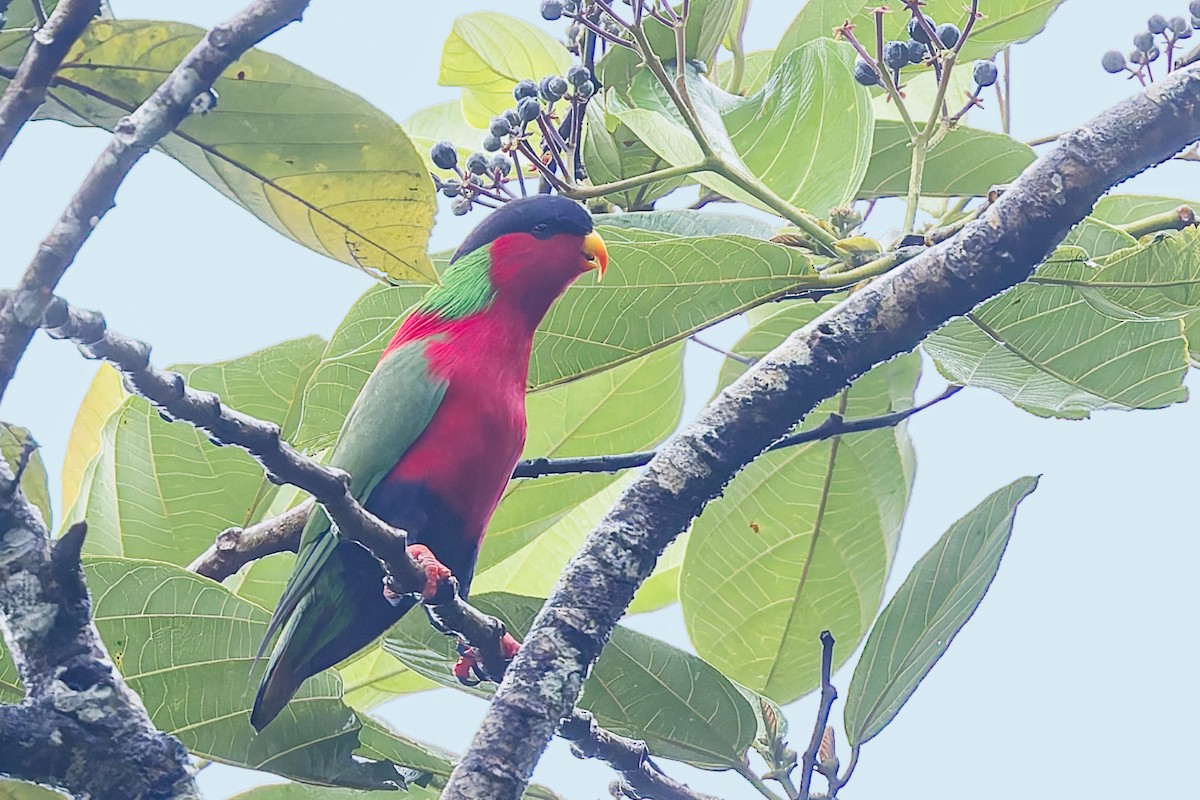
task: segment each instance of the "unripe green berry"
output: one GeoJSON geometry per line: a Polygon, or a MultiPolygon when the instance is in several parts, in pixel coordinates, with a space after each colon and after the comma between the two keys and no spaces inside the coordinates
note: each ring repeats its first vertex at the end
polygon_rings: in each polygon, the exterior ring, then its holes
{"type": "Polygon", "coordinates": [[[865,86],[873,86],[880,82],[880,77],[875,67],[861,57],[856,60],[854,68],[854,76],[857,82],[865,86]]]}
{"type": "Polygon", "coordinates": [[[1164,33],[1168,26],[1168,22],[1164,15],[1156,14],[1150,17],[1147,23],[1149,32],[1156,35],[1164,33]]]}
{"type": "Polygon", "coordinates": [[[474,152],[466,160],[465,165],[468,172],[477,175],[484,174],[487,170],[488,158],[483,152],[474,152]]]}
{"type": "Polygon", "coordinates": [[[1123,53],[1117,50],[1109,50],[1102,56],[1101,63],[1104,70],[1111,74],[1116,74],[1126,69],[1126,59],[1123,53]]]}
{"type": "Polygon", "coordinates": [[[961,35],[959,28],[951,23],[945,23],[936,27],[936,32],[940,41],[947,48],[953,48],[957,43],[961,35]]]}
{"type": "Polygon", "coordinates": [[[990,61],[979,61],[974,65],[973,72],[973,77],[976,84],[981,87],[987,87],[995,84],[998,78],[998,70],[995,64],[990,61]]]}
{"type": "Polygon", "coordinates": [[[882,56],[884,64],[892,69],[899,69],[906,65],[909,61],[909,52],[906,43],[899,41],[889,41],[884,44],[882,56]]]}
{"type": "Polygon", "coordinates": [[[453,169],[457,162],[457,151],[454,145],[448,141],[439,141],[431,147],[430,153],[431,159],[436,166],[441,169],[453,169]]]}

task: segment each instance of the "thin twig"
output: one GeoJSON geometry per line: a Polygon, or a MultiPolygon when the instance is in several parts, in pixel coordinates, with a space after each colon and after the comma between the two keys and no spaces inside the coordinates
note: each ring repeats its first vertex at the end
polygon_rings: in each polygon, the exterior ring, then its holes
{"type": "Polygon", "coordinates": [[[828,722],[833,703],[838,695],[831,681],[834,639],[830,631],[826,630],[820,634],[822,649],[820,672],[821,687],[819,707],[810,743],[801,758],[801,775],[799,789],[799,800],[810,800],[812,777],[818,762],[817,756],[828,722]]]}

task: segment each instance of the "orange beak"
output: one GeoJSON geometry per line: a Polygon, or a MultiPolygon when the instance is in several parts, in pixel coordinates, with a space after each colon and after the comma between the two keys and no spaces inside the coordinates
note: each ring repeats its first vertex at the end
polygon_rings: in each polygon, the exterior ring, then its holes
{"type": "Polygon", "coordinates": [[[598,280],[602,279],[608,265],[608,256],[606,246],[599,234],[594,231],[584,236],[582,252],[590,268],[598,270],[598,280]]]}

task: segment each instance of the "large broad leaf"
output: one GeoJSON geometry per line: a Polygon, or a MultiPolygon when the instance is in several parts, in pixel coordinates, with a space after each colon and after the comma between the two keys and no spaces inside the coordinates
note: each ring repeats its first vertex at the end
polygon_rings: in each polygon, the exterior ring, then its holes
{"type": "MultiPolygon", "coordinates": [[[[690,638],[698,653],[732,679],[781,703],[792,701],[818,685],[821,630],[831,630],[839,643],[838,662],[845,662],[867,630],[878,609],[910,491],[914,457],[904,425],[799,445],[758,457],[693,524],[681,573],[679,595],[690,638]]],[[[850,386],[845,414],[851,418],[873,416],[911,407],[919,370],[918,356],[905,355],[874,369],[850,386]]],[[[832,298],[820,304],[794,303],[753,316],[755,324],[735,349],[743,355],[761,356],[834,302],[832,298]]],[[[839,398],[831,398],[809,415],[805,427],[812,427],[839,409],[839,398]]],[[[746,368],[730,358],[722,375],[724,383],[746,368]]]]}
{"type": "Polygon", "coordinates": [[[941,657],[980,604],[998,569],[1011,534],[1017,505],[1036,488],[1037,478],[1025,477],[996,492],[954,524],[918,562],[872,628],[848,689],[844,715],[846,732],[851,745],[861,745],[883,731],[941,657]]]}
{"type": "Polygon", "coordinates": [[[1200,202],[1168,197],[1134,194],[1110,194],[1100,199],[1092,213],[1093,217],[1113,225],[1123,225],[1176,209],[1184,204],[1194,209],[1200,208],[1200,202]]]}
{"type": "Polygon", "coordinates": [[[723,116],[735,149],[748,170],[790,203],[823,216],[833,207],[851,202],[866,174],[870,157],[874,120],[868,96],[854,80],[851,54],[830,40],[821,39],[802,46],[786,57],[760,90],[723,116]]]}
{"type": "Polygon", "coordinates": [[[127,395],[123,388],[120,373],[108,363],[101,363],[78,410],[68,441],[62,471],[62,509],[69,509],[76,503],[83,478],[89,464],[100,450],[103,426],[111,414],[117,410],[127,395]]]}
{"type": "Polygon", "coordinates": [[[0,455],[14,473],[24,462],[24,468],[19,483],[26,499],[37,508],[47,529],[52,529],[52,512],[47,472],[39,449],[26,428],[6,423],[0,421],[0,455]]]}
{"type": "MultiPolygon", "coordinates": [[[[677,428],[683,400],[682,345],[675,345],[599,374],[529,396],[527,403],[528,430],[523,457],[577,457],[645,450],[659,443],[677,428]]],[[[489,525],[477,566],[483,570],[513,554],[594,494],[617,479],[613,473],[555,475],[511,481],[489,525]]]]}
{"type": "MultiPolygon", "coordinates": [[[[635,177],[669,166],[669,163],[643,143],[631,129],[621,123],[617,117],[607,113],[602,95],[588,103],[582,148],[582,155],[590,182],[595,186],[635,177]]],[[[621,192],[605,195],[623,209],[640,209],[649,207],[656,200],[688,182],[688,177],[681,177],[655,182],[621,192]]]]}
{"type": "MultiPolygon", "coordinates": [[[[86,518],[89,523],[88,551],[186,564],[208,547],[223,528],[248,524],[262,518],[280,489],[266,481],[261,467],[237,447],[216,447],[198,430],[187,422],[166,422],[144,399],[130,396],[103,427],[101,450],[85,472],[82,492],[68,519],[75,521],[86,518]]],[[[316,336],[285,342],[241,358],[212,365],[179,367],[196,389],[216,392],[231,406],[279,424],[288,438],[298,422],[295,406],[325,344],[316,336]]]]}
{"type": "MultiPolygon", "coordinates": [[[[432,186],[419,155],[398,124],[358,96],[275,55],[253,50],[242,55],[213,85],[220,99],[215,109],[188,117],[159,147],[210,184],[276,230],[315,251],[374,274],[427,283],[436,280],[425,251],[436,208],[432,186]]],[[[92,23],[69,53],[38,116],[112,130],[117,121],[146,99],[203,35],[203,29],[174,22],[100,20],[92,23]]],[[[0,63],[13,67],[21,53],[10,33],[0,37],[0,63]]]]}
{"type": "Polygon", "coordinates": [[[600,218],[600,223],[606,228],[626,228],[679,237],[695,237],[725,235],[738,235],[767,241],[778,232],[779,228],[763,219],[726,212],[696,211],[685,209],[614,214],[600,218]]]}
{"type": "Polygon", "coordinates": [[[474,127],[466,121],[460,100],[453,100],[420,109],[400,123],[423,160],[428,171],[440,173],[444,172],[433,164],[430,149],[437,141],[451,141],[458,151],[460,163],[473,152],[479,150],[486,130],[474,127]]]}
{"type": "MultiPolygon", "coordinates": [[[[954,320],[927,339],[924,346],[950,380],[995,390],[1021,407],[1040,416],[1086,418],[1093,410],[1108,408],[1158,408],[1185,400],[1188,394],[1182,383],[1189,362],[1182,320],[1149,318],[1120,307],[1120,303],[1135,303],[1149,308],[1178,307],[1179,302],[1196,298],[1190,283],[1173,287],[1147,285],[1147,268],[1166,269],[1169,275],[1192,274],[1196,264],[1165,264],[1147,251],[1123,250],[1107,257],[1113,263],[1100,267],[1051,261],[1034,278],[983,304],[966,317],[954,320]],[[1088,279],[1103,275],[1102,283],[1093,284],[1088,279]]],[[[1192,245],[1193,235],[1176,244],[1165,244],[1161,253],[1192,245]]]]}
{"type": "MultiPolygon", "coordinates": [[[[712,769],[738,768],[757,731],[756,714],[749,701],[726,677],[696,657],[650,637],[618,626],[585,683],[579,706],[592,712],[600,725],[626,736],[645,740],[653,754],[712,769]]],[[[385,646],[414,669],[446,685],[461,688],[448,671],[457,657],[453,640],[434,631],[423,617],[409,614],[385,641],[385,646]]],[[[515,635],[523,635],[543,602],[538,599],[500,593],[472,596],[472,603],[487,613],[500,617],[515,635]]],[[[493,690],[488,684],[470,691],[486,696],[493,690]]]]}
{"type": "MultiPolygon", "coordinates": [[[[922,194],[926,196],[984,196],[995,185],[1009,182],[1034,161],[1033,149],[1005,135],[958,126],[949,132],[927,157],[922,174],[922,194]]],[[[912,153],[909,135],[901,122],[881,120],[876,123],[873,149],[868,170],[859,190],[859,198],[905,196],[908,190],[912,153]]]]}
{"type": "Polygon", "coordinates": [[[25,782],[0,778],[0,800],[64,800],[69,795],[38,785],[25,782]]]}
{"type": "Polygon", "coordinates": [[[1082,249],[1089,257],[1096,258],[1109,255],[1119,250],[1137,245],[1137,240],[1129,234],[1110,224],[1089,216],[1076,225],[1068,234],[1059,250],[1049,260],[1047,267],[1060,260],[1059,256],[1064,254],[1068,256],[1065,261],[1087,259],[1071,259],[1069,253],[1065,253],[1063,248],[1074,247],[1082,249]]]}
{"type": "Polygon", "coordinates": [[[274,723],[256,735],[248,720],[258,673],[251,674],[256,652],[270,614],[212,582],[171,565],[100,556],[86,561],[85,570],[93,600],[96,625],[109,652],[131,688],[142,698],[156,727],[179,738],[193,756],[271,772],[306,781],[337,785],[380,788],[396,774],[387,763],[360,761],[352,757],[359,744],[357,716],[340,701],[341,685],[332,672],[308,680],[274,723]]]}
{"type": "Polygon", "coordinates": [[[437,687],[434,683],[410,670],[380,646],[373,645],[366,650],[362,651],[349,661],[338,666],[337,670],[343,682],[343,699],[351,707],[360,711],[368,711],[395,697],[437,687]]]}
{"type": "MultiPolygon", "coordinates": [[[[1042,31],[1048,18],[1064,0],[988,0],[979,6],[987,18],[978,21],[960,56],[960,61],[989,57],[1008,45],[1026,41],[1042,31]]],[[[802,9],[785,33],[777,50],[777,60],[781,60],[794,49],[815,38],[832,36],[833,28],[848,20],[860,26],[860,30],[873,30],[874,20],[872,12],[880,3],[861,0],[811,0],[802,9]]],[[[963,29],[967,18],[965,9],[970,6],[958,0],[928,0],[920,9],[939,23],[951,22],[963,29]]],[[[904,27],[911,17],[900,4],[894,4],[892,13],[884,17],[886,39],[908,39],[904,27]]]]}
{"type": "Polygon", "coordinates": [[[0,640],[0,703],[13,704],[19,703],[23,698],[25,693],[15,665],[10,654],[5,647],[3,640],[0,640]]]}
{"type": "Polygon", "coordinates": [[[466,122],[477,127],[486,127],[491,117],[515,105],[512,91],[516,83],[525,79],[538,80],[547,75],[564,73],[572,63],[565,47],[535,25],[499,12],[475,12],[456,17],[444,45],[438,82],[442,86],[463,87],[462,107],[466,122]]]}
{"type": "MultiPolygon", "coordinates": [[[[690,0],[684,39],[684,59],[708,65],[713,64],[716,53],[736,14],[738,0],[690,0]]],[[[600,81],[605,86],[626,87],[642,67],[637,56],[628,48],[614,47],[600,60],[597,68],[600,81]]],[[[678,56],[678,47],[673,29],[648,21],[646,30],[653,52],[672,69],[678,56]]]]}

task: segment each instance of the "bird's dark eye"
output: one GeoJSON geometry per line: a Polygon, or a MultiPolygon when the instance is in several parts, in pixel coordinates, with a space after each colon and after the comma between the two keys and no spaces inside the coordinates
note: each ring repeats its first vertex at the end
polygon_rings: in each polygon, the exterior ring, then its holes
{"type": "Polygon", "coordinates": [[[531,234],[540,239],[546,239],[550,237],[551,233],[549,225],[543,222],[534,225],[530,230],[531,234]]]}

